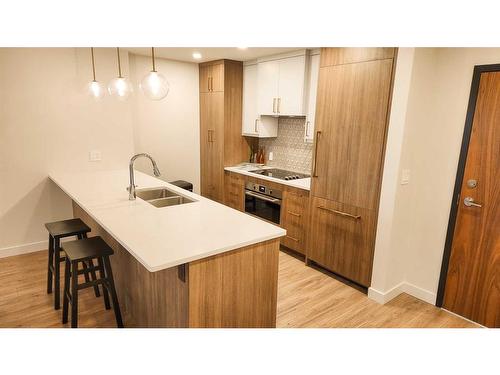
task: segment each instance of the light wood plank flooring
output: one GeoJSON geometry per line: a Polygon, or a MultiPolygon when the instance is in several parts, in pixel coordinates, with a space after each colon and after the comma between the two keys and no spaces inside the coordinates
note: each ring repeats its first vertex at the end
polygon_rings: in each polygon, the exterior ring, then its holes
{"type": "MultiPolygon", "coordinates": [[[[401,295],[384,306],[368,299],[366,295],[312,268],[305,266],[303,262],[285,253],[280,252],[280,261],[277,327],[474,327],[474,324],[405,294],[401,295]]],[[[60,327],[69,326],[61,324],[61,310],[57,311],[53,310],[53,295],[46,295],[46,267],[47,257],[46,250],[34,253],[0,259],[0,327],[60,327]]],[[[112,310],[105,310],[102,298],[96,299],[91,288],[80,291],[79,306],[79,327],[116,327],[112,310]]]]}

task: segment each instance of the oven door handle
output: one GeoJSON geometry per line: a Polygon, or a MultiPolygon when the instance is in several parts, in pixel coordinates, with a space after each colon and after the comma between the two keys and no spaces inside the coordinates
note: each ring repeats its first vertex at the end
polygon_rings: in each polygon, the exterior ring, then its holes
{"type": "Polygon", "coordinates": [[[245,195],[251,196],[268,202],[278,204],[276,205],[281,205],[281,200],[276,198],[270,198],[264,195],[250,191],[245,191],[245,195]]]}

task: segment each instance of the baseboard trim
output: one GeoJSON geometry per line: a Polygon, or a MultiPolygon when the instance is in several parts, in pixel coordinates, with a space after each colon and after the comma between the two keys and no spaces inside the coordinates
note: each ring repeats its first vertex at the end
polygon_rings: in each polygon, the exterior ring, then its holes
{"type": "Polygon", "coordinates": [[[368,290],[368,297],[373,300],[381,304],[385,304],[402,293],[406,293],[411,295],[423,301],[434,305],[436,300],[436,294],[412,284],[407,282],[402,282],[385,292],[380,291],[376,289],[370,287],[368,290]]]}
{"type": "Polygon", "coordinates": [[[19,245],[3,248],[0,249],[0,258],[8,257],[18,255],[25,254],[42,250],[48,247],[48,241],[39,241],[31,243],[19,245]]]}

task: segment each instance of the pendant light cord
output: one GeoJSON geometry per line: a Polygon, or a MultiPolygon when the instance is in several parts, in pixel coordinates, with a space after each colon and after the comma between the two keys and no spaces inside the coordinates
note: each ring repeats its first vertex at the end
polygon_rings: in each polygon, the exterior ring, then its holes
{"type": "Polygon", "coordinates": [[[152,72],[156,72],[155,63],[155,58],[154,47],[152,47],[152,72]]]}
{"type": "Polygon", "coordinates": [[[91,48],[91,53],[92,65],[93,77],[93,81],[96,81],[95,64],[94,57],[94,50],[92,46],[91,48]]]}
{"type": "Polygon", "coordinates": [[[119,47],[117,47],[117,52],[118,66],[119,78],[123,78],[122,76],[121,67],[120,56],[119,47]]]}

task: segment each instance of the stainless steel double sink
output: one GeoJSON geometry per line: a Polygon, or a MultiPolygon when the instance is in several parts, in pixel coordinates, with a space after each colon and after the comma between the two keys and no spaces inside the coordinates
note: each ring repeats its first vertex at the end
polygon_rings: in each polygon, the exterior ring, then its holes
{"type": "Polygon", "coordinates": [[[150,204],[158,208],[166,207],[195,202],[195,201],[167,188],[160,188],[136,189],[136,196],[144,200],[150,204]]]}

